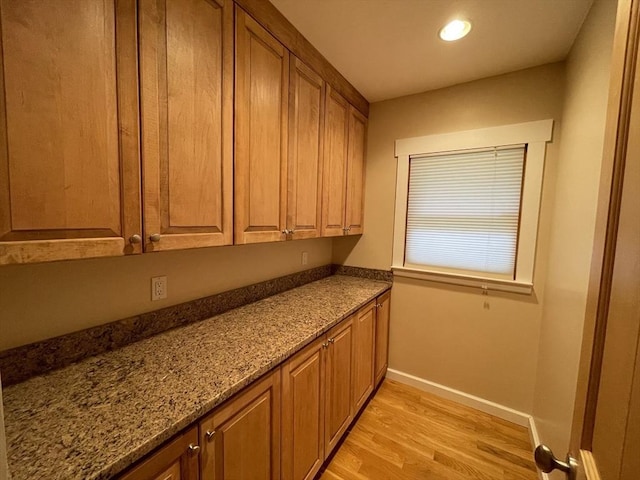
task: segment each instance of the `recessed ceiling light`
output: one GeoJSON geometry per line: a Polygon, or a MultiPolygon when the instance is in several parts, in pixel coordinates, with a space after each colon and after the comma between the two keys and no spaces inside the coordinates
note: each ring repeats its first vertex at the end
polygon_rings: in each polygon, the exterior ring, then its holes
{"type": "Polygon", "coordinates": [[[439,32],[439,36],[442,40],[449,41],[454,41],[462,38],[470,32],[471,28],[471,24],[469,21],[456,19],[450,22],[442,28],[439,32]]]}

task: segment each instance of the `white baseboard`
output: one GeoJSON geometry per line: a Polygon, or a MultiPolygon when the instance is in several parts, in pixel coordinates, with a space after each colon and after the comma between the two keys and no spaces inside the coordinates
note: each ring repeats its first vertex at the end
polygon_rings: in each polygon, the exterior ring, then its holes
{"type": "MultiPolygon", "coordinates": [[[[531,442],[534,447],[540,444],[539,436],[533,416],[494,402],[433,382],[417,377],[413,375],[389,368],[386,374],[387,378],[415,387],[419,389],[473,408],[524,427],[527,427],[530,435],[531,442]]],[[[540,480],[549,480],[549,475],[538,471],[540,480]]]]}
{"type": "Polygon", "coordinates": [[[530,415],[479,397],[433,382],[402,372],[389,368],[386,375],[387,378],[415,387],[419,389],[473,408],[525,427],[530,427],[530,415]]]}

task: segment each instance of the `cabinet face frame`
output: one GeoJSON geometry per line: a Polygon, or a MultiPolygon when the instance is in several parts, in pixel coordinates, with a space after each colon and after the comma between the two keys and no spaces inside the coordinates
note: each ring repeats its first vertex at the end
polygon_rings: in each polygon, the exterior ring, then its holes
{"type": "Polygon", "coordinates": [[[144,187],[144,235],[145,252],[232,244],[233,123],[233,2],[229,0],[190,0],[189,13],[187,2],[179,5],[185,13],[198,16],[199,23],[178,16],[176,0],[141,0],[139,10],[140,37],[140,64],[143,179],[144,187]],[[194,124],[190,128],[182,125],[184,113],[194,124]],[[192,68],[178,68],[177,62],[187,63],[192,58],[192,68]],[[160,241],[152,242],[149,236],[160,233],[160,241]],[[214,88],[199,88],[214,79],[214,88]],[[211,59],[210,65],[197,61],[203,57],[211,59]],[[206,33],[195,31],[198,27],[206,29],[206,33]],[[197,94],[205,95],[198,103],[197,94]],[[204,110],[208,106],[214,109],[210,112],[204,110]],[[180,74],[186,78],[176,79],[180,74]]]}
{"type": "Polygon", "coordinates": [[[325,424],[325,368],[327,348],[326,336],[323,336],[289,359],[282,367],[282,480],[313,480],[325,460],[324,432],[325,424]],[[313,457],[312,464],[302,465],[298,462],[313,457]],[[300,454],[300,448],[315,446],[300,454]],[[310,416],[315,417],[315,428],[310,416]]]}
{"type": "MultiPolygon", "coordinates": [[[[114,37],[100,46],[106,63],[114,62],[111,66],[115,80],[111,96],[107,121],[112,122],[110,135],[117,139],[117,158],[105,158],[106,162],[118,162],[108,174],[110,192],[108,198],[94,197],[86,198],[86,202],[103,202],[117,221],[89,227],[73,225],[79,221],[74,216],[74,202],[64,205],[47,203],[47,208],[56,208],[67,220],[69,227],[54,228],[33,226],[26,229],[13,225],[11,198],[10,148],[11,136],[24,136],[28,133],[19,130],[11,134],[13,122],[7,113],[15,110],[19,116],[25,112],[13,102],[8,103],[9,87],[6,76],[7,61],[17,68],[26,68],[22,57],[11,58],[12,53],[6,50],[5,41],[9,31],[5,22],[0,45],[4,51],[0,71],[0,199],[0,264],[23,263],[141,253],[141,245],[128,242],[130,236],[141,233],[140,202],[140,173],[138,119],[138,92],[137,75],[138,69],[136,7],[134,0],[115,0],[101,4],[113,13],[113,21],[104,23],[105,33],[114,37]]],[[[73,105],[64,105],[69,99],[67,93],[61,93],[63,84],[56,92],[58,101],[63,101],[63,110],[76,119],[73,105]]],[[[27,48],[38,48],[37,43],[51,40],[32,35],[29,40],[23,39],[20,43],[27,48]]],[[[78,183],[90,172],[78,171],[73,161],[67,167],[78,183]]],[[[41,212],[43,208],[36,206],[30,198],[20,198],[20,203],[26,208],[41,212]]],[[[34,183],[31,188],[50,188],[49,178],[41,185],[34,183]]],[[[53,108],[49,100],[36,108],[53,108]]],[[[86,132],[96,125],[82,124],[81,129],[86,132]]],[[[17,10],[6,9],[0,13],[4,17],[17,10]]],[[[42,95],[34,94],[34,102],[40,102],[42,95]]],[[[36,92],[42,82],[31,83],[36,92]]],[[[66,196],[66,191],[58,190],[56,194],[66,196]]],[[[16,36],[23,34],[18,30],[12,33],[16,36]]],[[[75,68],[72,64],[60,68],[75,68]]],[[[23,20],[17,19],[21,29],[23,20]]],[[[56,5],[47,8],[65,8],[56,5]]]]}
{"type": "Polygon", "coordinates": [[[235,109],[235,177],[234,181],[235,243],[242,244],[260,242],[282,241],[287,238],[283,232],[286,226],[288,105],[289,101],[289,52],[266,30],[240,8],[236,6],[235,109]],[[276,59],[279,72],[276,88],[268,82],[276,79],[270,78],[269,61],[276,59]],[[269,196],[267,180],[277,180],[278,187],[269,196]],[[278,154],[272,160],[272,164],[264,164],[265,152],[272,155],[275,148],[278,154]],[[273,114],[274,105],[278,114],[268,118],[269,124],[259,117],[273,114]],[[252,197],[254,193],[258,197],[252,205],[252,197]],[[263,52],[258,56],[257,47],[263,52]],[[259,167],[261,171],[253,171],[259,167]]]}
{"type": "Polygon", "coordinates": [[[174,480],[199,480],[199,456],[197,452],[192,452],[189,447],[198,445],[198,427],[194,427],[177,436],[166,445],[158,450],[131,470],[118,478],[120,480],[167,480],[167,478],[174,480]],[[171,476],[167,477],[167,473],[175,473],[179,471],[179,477],[171,476]]]}
{"type": "Polygon", "coordinates": [[[289,130],[288,194],[287,199],[287,229],[295,231],[291,236],[295,239],[314,238],[320,236],[321,229],[324,128],[324,120],[326,85],[322,77],[312,70],[299,59],[291,55],[290,70],[289,130]],[[309,182],[304,182],[301,176],[306,174],[311,177],[309,182]],[[312,97],[317,90],[317,98],[312,97]],[[314,185],[316,190],[313,196],[314,185]]]}
{"type": "Polygon", "coordinates": [[[200,470],[202,480],[225,480],[224,468],[225,456],[239,453],[225,449],[224,439],[225,433],[239,425],[245,416],[252,413],[252,410],[265,406],[269,409],[267,413],[269,417],[269,429],[267,442],[269,446],[270,480],[280,480],[280,452],[281,430],[280,416],[281,410],[281,373],[279,368],[235,396],[199,422],[199,432],[200,444],[202,448],[200,470]],[[215,432],[209,436],[207,432],[215,432]]]}

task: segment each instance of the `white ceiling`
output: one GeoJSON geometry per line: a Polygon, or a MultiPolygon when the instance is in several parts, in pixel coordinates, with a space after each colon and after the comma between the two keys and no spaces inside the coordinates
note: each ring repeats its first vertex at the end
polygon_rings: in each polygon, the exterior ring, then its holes
{"type": "Polygon", "coordinates": [[[552,62],[563,60],[569,51],[593,0],[270,0],[326,58],[371,102],[412,94],[552,62]],[[472,20],[473,28],[469,35],[460,41],[451,43],[441,41],[437,35],[439,29],[456,15],[472,20]]]}

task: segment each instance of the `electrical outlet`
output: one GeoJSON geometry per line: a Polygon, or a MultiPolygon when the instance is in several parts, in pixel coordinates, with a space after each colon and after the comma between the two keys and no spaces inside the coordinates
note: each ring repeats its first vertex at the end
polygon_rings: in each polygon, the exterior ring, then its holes
{"type": "Polygon", "coordinates": [[[303,265],[307,265],[308,263],[308,252],[302,252],[301,260],[301,264],[303,265]]]}
{"type": "Polygon", "coordinates": [[[167,297],[167,276],[161,276],[159,277],[155,277],[151,278],[151,300],[154,301],[168,298],[167,297]]]}

